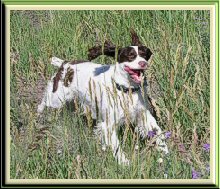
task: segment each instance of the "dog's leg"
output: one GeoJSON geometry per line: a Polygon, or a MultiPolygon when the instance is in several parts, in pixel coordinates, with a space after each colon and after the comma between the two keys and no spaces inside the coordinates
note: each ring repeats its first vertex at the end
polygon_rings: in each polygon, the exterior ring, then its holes
{"type": "Polygon", "coordinates": [[[111,133],[111,145],[114,155],[115,158],[117,159],[119,164],[129,165],[129,161],[126,157],[120,146],[119,140],[116,133],[116,130],[113,130],[111,133]]]}
{"type": "Polygon", "coordinates": [[[149,132],[155,131],[156,137],[156,144],[157,148],[159,151],[163,151],[166,154],[168,154],[168,148],[165,141],[165,137],[162,133],[161,129],[156,122],[155,118],[151,115],[150,111],[147,110],[142,116],[144,116],[144,120],[143,118],[143,117],[139,119],[138,124],[139,129],[140,133],[140,134],[143,138],[148,136],[149,134],[149,132]],[[143,122],[144,121],[144,124],[143,122]]]}
{"type": "MultiPolygon", "coordinates": [[[[57,91],[54,95],[52,92],[53,88],[53,85],[52,80],[48,82],[43,98],[40,105],[38,105],[38,109],[37,110],[38,114],[41,114],[45,108],[45,106],[46,106],[54,108],[58,108],[62,106],[62,104],[58,98],[57,93],[58,93],[57,91]]],[[[51,60],[51,64],[58,67],[62,67],[61,66],[64,61],[65,60],[60,59],[56,57],[52,57],[51,60]]]]}
{"type": "Polygon", "coordinates": [[[40,114],[42,113],[45,108],[46,105],[45,100],[46,102],[45,96],[44,94],[43,100],[42,98],[41,104],[38,105],[37,113],[40,114]]]}
{"type": "Polygon", "coordinates": [[[50,103],[48,102],[51,100],[49,100],[51,97],[50,92],[51,94],[52,92],[52,83],[53,82],[49,81],[45,90],[44,95],[41,102],[38,106],[37,112],[39,113],[37,114],[41,114],[44,110],[47,105],[48,107],[50,103]],[[51,89],[51,92],[50,91],[51,89]]]}
{"type": "Polygon", "coordinates": [[[119,140],[117,136],[116,129],[112,126],[109,125],[110,127],[107,126],[106,122],[102,122],[98,124],[98,127],[100,127],[102,132],[101,136],[102,140],[102,150],[106,150],[106,146],[111,146],[111,149],[112,147],[114,157],[116,158],[119,164],[129,165],[129,161],[126,157],[120,146],[120,144],[119,140]]]}
{"type": "Polygon", "coordinates": [[[49,107],[57,109],[62,107],[65,102],[67,99],[68,89],[66,89],[63,87],[59,86],[56,92],[52,92],[53,88],[53,82],[51,81],[49,81],[46,88],[43,98],[40,105],[38,105],[38,109],[37,110],[38,114],[41,114],[47,105],[47,107],[49,107]]]}

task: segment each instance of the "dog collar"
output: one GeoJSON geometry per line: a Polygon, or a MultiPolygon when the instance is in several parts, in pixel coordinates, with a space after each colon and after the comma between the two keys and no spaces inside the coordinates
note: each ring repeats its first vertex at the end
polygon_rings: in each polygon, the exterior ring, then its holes
{"type": "MultiPolygon", "coordinates": [[[[116,87],[117,89],[124,92],[125,93],[129,92],[129,88],[130,89],[132,93],[137,92],[141,89],[141,85],[137,86],[139,87],[128,88],[122,85],[120,85],[116,82],[115,81],[116,87]]],[[[147,80],[145,76],[143,86],[147,86],[147,80]]]]}

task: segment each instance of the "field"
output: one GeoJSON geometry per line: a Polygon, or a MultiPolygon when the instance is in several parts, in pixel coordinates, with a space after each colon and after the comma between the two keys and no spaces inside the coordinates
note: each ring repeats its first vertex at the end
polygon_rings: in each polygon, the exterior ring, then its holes
{"type": "MultiPolygon", "coordinates": [[[[210,137],[210,11],[132,11],[124,10],[122,11],[11,11],[10,26],[10,135],[11,139],[10,148],[10,178],[17,179],[34,179],[38,178],[57,179],[176,179],[192,179],[201,178],[206,179],[210,177],[209,167],[210,163],[210,154],[209,149],[210,137]],[[87,59],[88,48],[94,46],[97,42],[104,43],[105,39],[109,39],[118,46],[128,46],[131,42],[129,28],[134,28],[143,43],[153,51],[154,59],[147,73],[149,87],[148,94],[155,99],[158,118],[158,123],[164,131],[172,134],[166,138],[170,153],[161,163],[158,162],[159,154],[149,141],[139,141],[139,151],[135,150],[134,134],[129,127],[124,127],[126,132],[121,131],[121,144],[131,162],[130,166],[118,165],[113,156],[110,148],[103,152],[99,141],[94,134],[92,121],[89,116],[82,115],[80,107],[74,110],[67,106],[60,110],[47,109],[42,117],[37,116],[37,106],[40,102],[46,82],[57,71],[50,63],[50,56],[56,56],[66,60],[87,59]]],[[[115,63],[110,59],[102,56],[92,61],[102,63],[115,63]]]]}

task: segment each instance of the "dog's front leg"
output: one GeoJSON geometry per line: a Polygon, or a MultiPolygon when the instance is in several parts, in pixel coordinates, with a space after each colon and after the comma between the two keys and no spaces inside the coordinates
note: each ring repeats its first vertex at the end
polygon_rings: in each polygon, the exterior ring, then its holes
{"type": "Polygon", "coordinates": [[[166,154],[168,154],[168,148],[165,141],[165,138],[164,133],[163,135],[161,129],[158,125],[155,119],[152,115],[149,110],[147,110],[141,113],[143,114],[139,117],[138,122],[138,128],[141,136],[144,138],[148,136],[153,136],[155,133],[156,137],[156,146],[159,151],[163,151],[166,154]]]}
{"type": "Polygon", "coordinates": [[[101,136],[102,140],[102,149],[105,150],[106,148],[106,146],[111,146],[113,153],[114,156],[117,160],[119,164],[129,165],[129,161],[126,157],[120,146],[120,143],[116,132],[116,128],[115,128],[114,124],[107,124],[106,122],[102,122],[98,124],[98,127],[100,127],[102,132],[101,136]]]}

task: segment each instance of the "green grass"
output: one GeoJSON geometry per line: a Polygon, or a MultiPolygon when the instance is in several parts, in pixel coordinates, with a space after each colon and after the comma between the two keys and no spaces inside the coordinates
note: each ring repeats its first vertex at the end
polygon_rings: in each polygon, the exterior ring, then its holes
{"type": "MultiPolygon", "coordinates": [[[[209,178],[209,173],[206,168],[210,160],[209,153],[203,149],[203,144],[210,142],[210,48],[209,11],[125,11],[11,11],[10,26],[11,64],[10,73],[10,131],[11,138],[10,151],[10,177],[16,179],[27,178],[47,178],[64,179],[71,178],[78,179],[82,178],[105,179],[163,179],[166,171],[169,179],[192,179],[192,168],[200,173],[200,178],[209,178]],[[61,111],[47,109],[43,118],[37,117],[36,110],[42,96],[43,88],[46,82],[56,70],[50,63],[50,57],[55,56],[65,59],[87,59],[88,48],[93,46],[97,40],[103,44],[105,39],[109,39],[118,46],[129,46],[131,41],[129,31],[131,27],[135,29],[143,43],[149,47],[154,53],[153,63],[147,73],[149,82],[149,94],[155,98],[159,117],[158,123],[164,131],[172,131],[172,137],[166,140],[171,154],[160,165],[157,161],[160,155],[154,148],[149,146],[149,141],[140,141],[140,148],[137,153],[134,149],[134,135],[130,128],[127,128],[125,134],[121,136],[122,146],[125,150],[132,164],[126,167],[117,164],[110,149],[103,153],[99,140],[93,134],[91,120],[82,115],[82,110],[72,111],[66,107],[61,111]],[[184,149],[180,147],[184,144],[184,149]]],[[[102,63],[113,61],[103,56],[94,61],[102,63]]]]}

